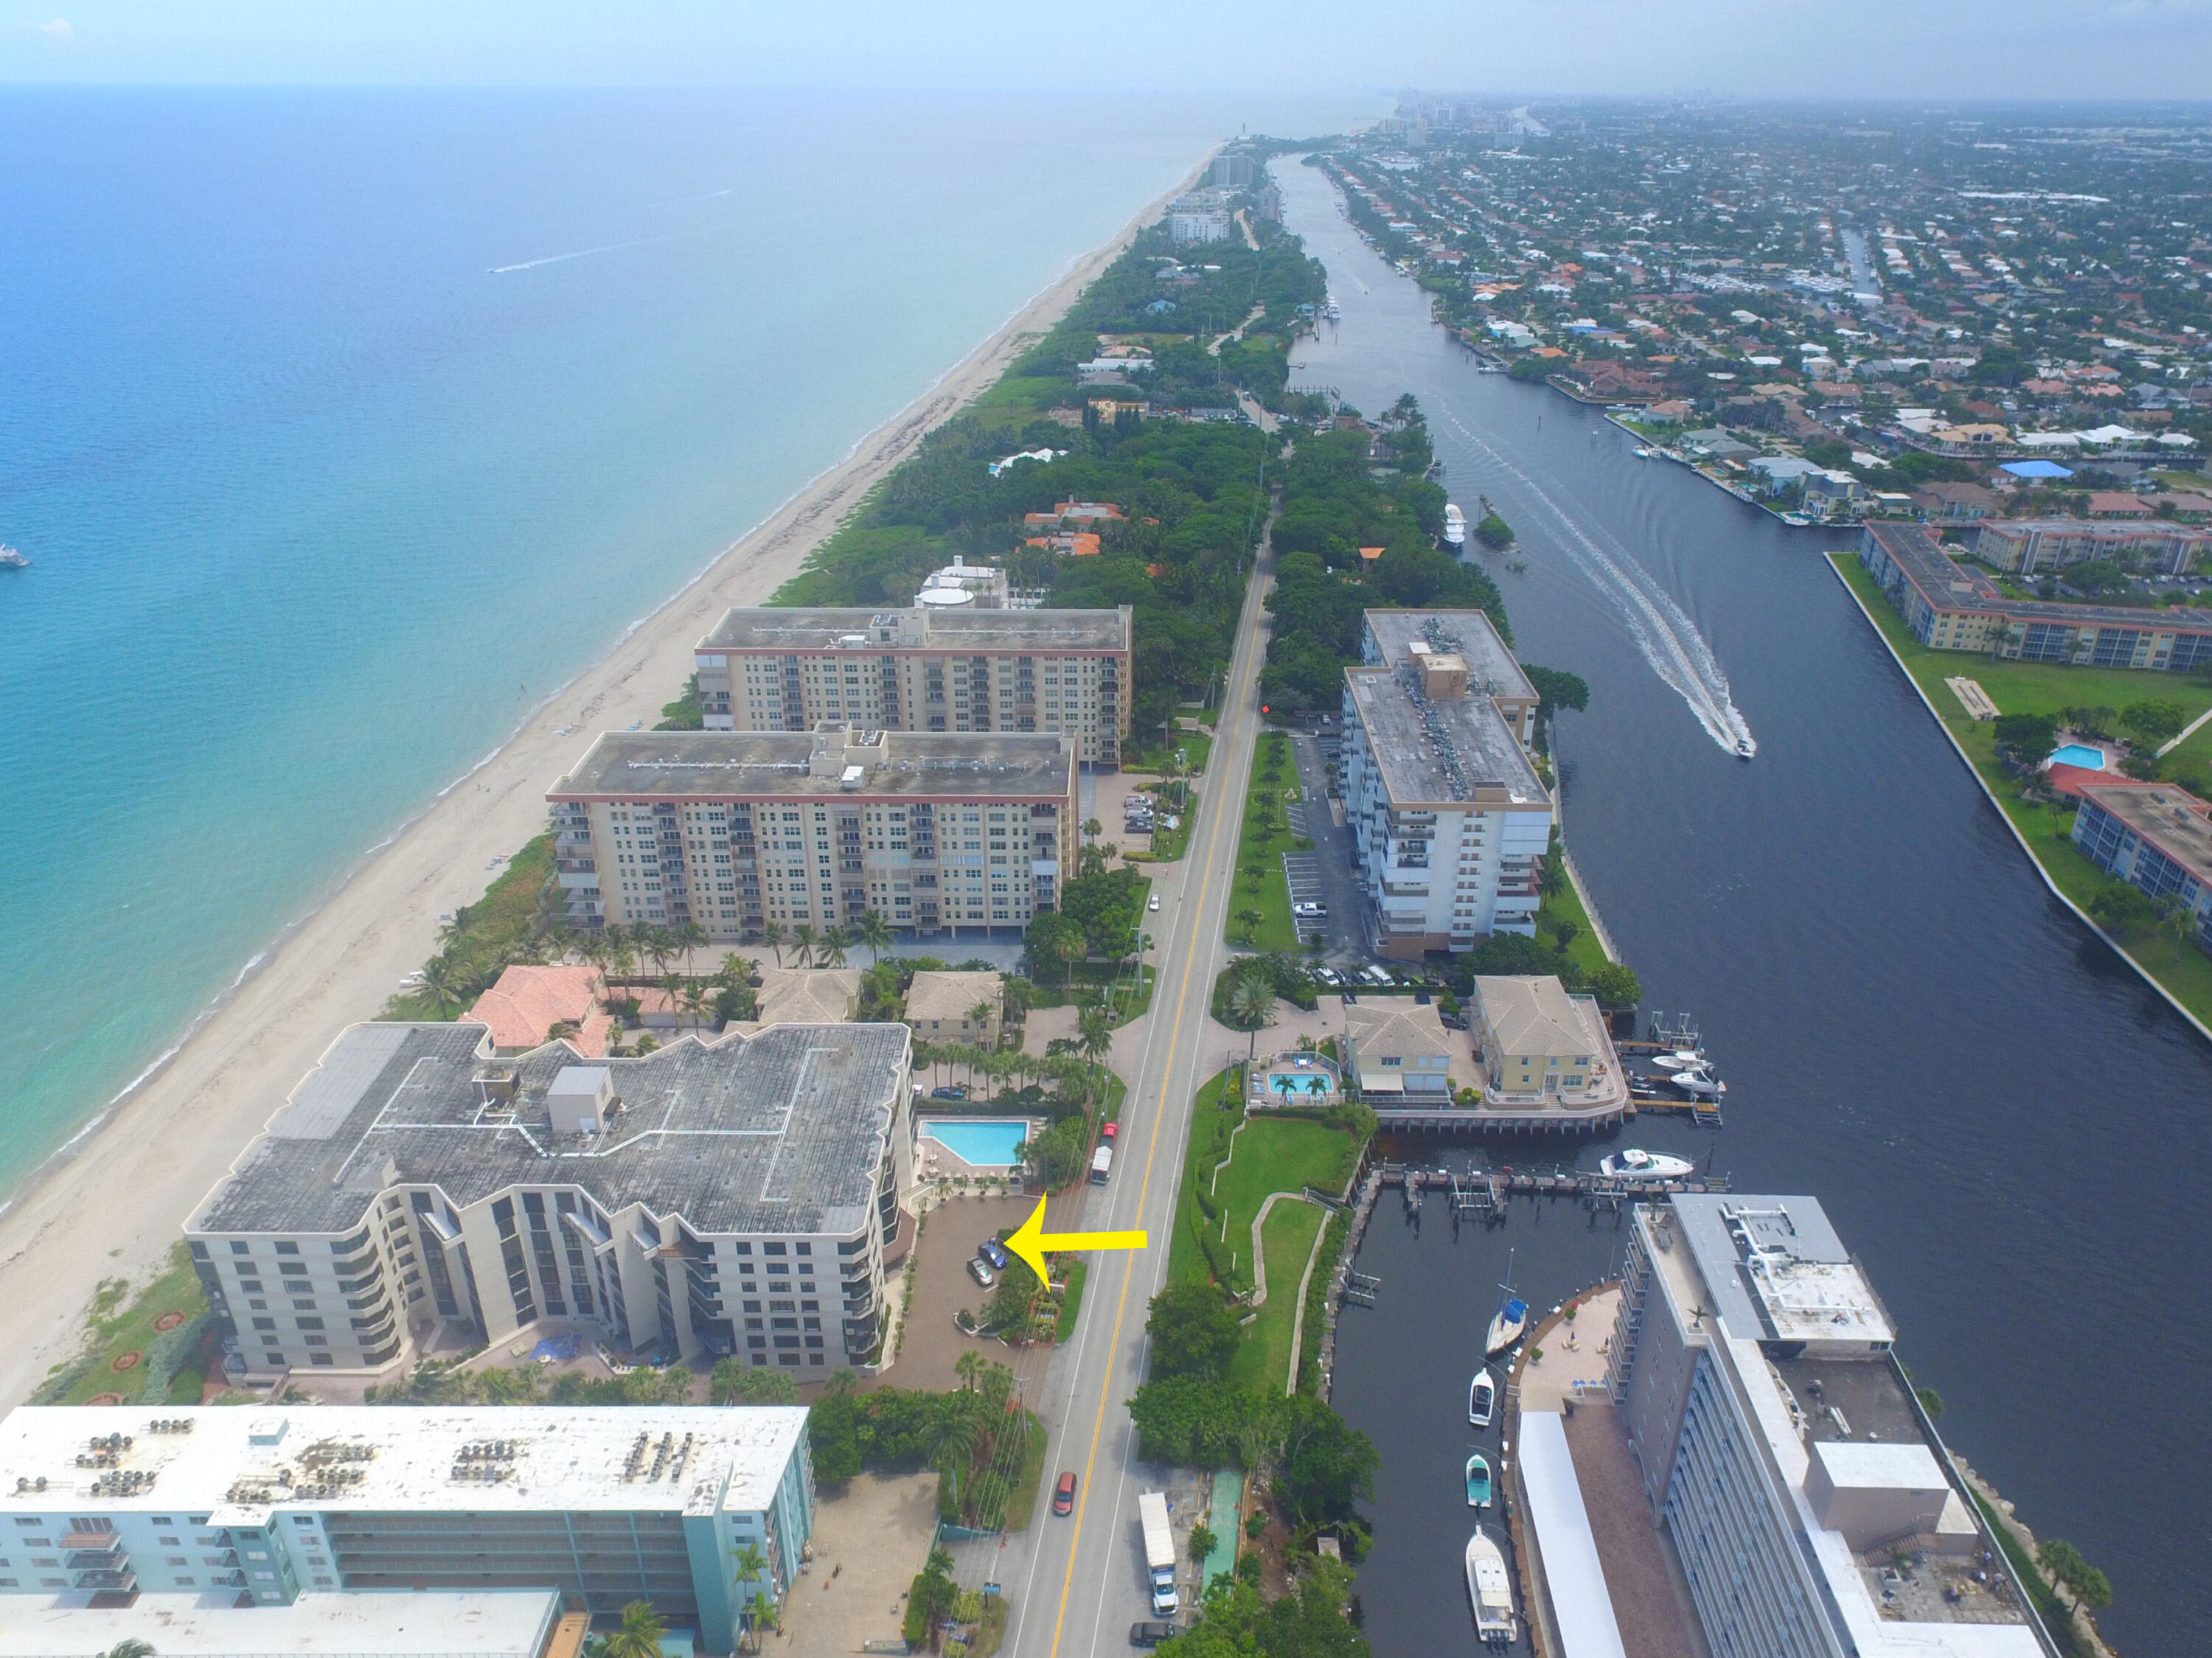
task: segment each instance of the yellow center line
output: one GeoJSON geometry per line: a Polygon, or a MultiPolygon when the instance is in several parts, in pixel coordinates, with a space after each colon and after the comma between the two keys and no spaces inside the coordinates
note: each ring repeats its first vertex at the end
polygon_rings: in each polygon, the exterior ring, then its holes
{"type": "MultiPolygon", "coordinates": [[[[1224,753],[1224,791],[1218,798],[1192,921],[1200,931],[1192,936],[1182,969],[1166,1065],[1139,1191],[1139,1217],[1144,1213],[1163,1126],[1167,1119],[1168,1087],[1174,1077],[1176,1055],[1188,1003],[1188,990],[1204,937],[1204,911],[1223,824],[1229,818],[1228,756],[1224,753]]],[[[1108,1400],[1113,1390],[1113,1364],[1124,1323],[1130,1284],[1141,1256],[1131,1256],[1125,1265],[1103,1378],[1085,1461],[1050,1652],[1057,1658],[1075,1570],[1108,1400]]],[[[1235,690],[1240,705],[1250,678],[1259,629],[1257,620],[1246,641],[1253,648],[1235,690]]],[[[1255,582],[1260,579],[1255,562],[1255,582]]],[[[1241,825],[1243,812],[1235,814],[1241,825]]]]}

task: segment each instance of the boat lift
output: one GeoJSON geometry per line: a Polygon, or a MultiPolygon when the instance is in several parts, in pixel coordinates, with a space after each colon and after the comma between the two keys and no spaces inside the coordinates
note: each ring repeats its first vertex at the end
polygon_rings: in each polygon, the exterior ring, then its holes
{"type": "Polygon", "coordinates": [[[1344,1301],[1370,1309],[1375,1306],[1382,1281],[1379,1277],[1346,1269],[1342,1295],[1344,1301]]]}

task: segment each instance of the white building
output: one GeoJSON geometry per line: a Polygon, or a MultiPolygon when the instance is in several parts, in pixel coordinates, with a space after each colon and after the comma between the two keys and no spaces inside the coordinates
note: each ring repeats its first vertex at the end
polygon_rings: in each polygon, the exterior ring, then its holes
{"type": "Polygon", "coordinates": [[[1653,1508],[1672,1538],[1713,1658],[2044,1658],[2053,1652],[1892,1352],[1894,1327],[1867,1278],[1812,1197],[1681,1195],[1636,1210],[1607,1379],[1653,1508]]]}
{"type": "Polygon", "coordinates": [[[1347,669],[1344,709],[1344,798],[1376,926],[1376,947],[1387,957],[1416,960],[1430,950],[1468,950],[1492,932],[1534,932],[1540,860],[1547,851],[1553,812],[1549,796],[1494,697],[1472,683],[1464,635],[1433,622],[1388,665],[1347,669]]]}
{"type": "Polygon", "coordinates": [[[1541,697],[1498,634],[1489,615],[1480,609],[1371,609],[1364,611],[1361,645],[1363,666],[1396,666],[1413,658],[1415,646],[1457,654],[1467,665],[1470,691],[1488,696],[1525,751],[1534,742],[1541,697]]]}
{"type": "Polygon", "coordinates": [[[911,1239],[900,1205],[913,1186],[908,1102],[912,1035],[903,1024],[786,1025],[706,1044],[684,1037],[644,1058],[583,1061],[562,1042],[514,1059],[495,1058],[487,1026],[465,1023],[364,1023],[349,1028],[186,1223],[185,1237],[216,1314],[231,1322],[244,1375],[273,1378],[291,1370],[375,1374],[397,1369],[449,1331],[472,1345],[571,1333],[622,1351],[685,1357],[735,1353],[814,1379],[877,1357],[886,1272],[911,1239]]]}
{"type": "MultiPolygon", "coordinates": [[[[325,1610],[325,1655],[389,1650],[343,1643],[331,1599],[370,1603],[424,1593],[427,1625],[458,1592],[553,1591],[570,1609],[599,1617],[644,1598],[673,1625],[694,1625],[704,1652],[732,1653],[751,1595],[782,1599],[811,1534],[814,1490],[804,1407],[22,1407],[0,1421],[0,1501],[12,1510],[0,1533],[0,1596],[107,1594],[191,1596],[267,1618],[267,1643],[232,1649],[264,1655],[279,1653],[310,1611],[325,1610]],[[761,1576],[746,1577],[737,1557],[750,1544],[766,1558],[761,1576]]],[[[460,1640],[418,1650],[471,1652],[460,1640]]]]}
{"type": "Polygon", "coordinates": [[[1180,246],[1228,240],[1237,233],[1230,203],[1232,193],[1225,190],[1202,189],[1193,191],[1170,203],[1165,219],[1172,240],[1180,246]]]}
{"type": "Polygon", "coordinates": [[[1006,597],[1002,580],[970,581],[991,573],[957,565],[935,574],[908,610],[775,608],[732,610],[694,648],[700,696],[708,730],[806,731],[828,720],[867,728],[939,732],[982,731],[1059,732],[1079,738],[1084,762],[1112,769],[1128,732],[1132,691],[1133,610],[985,608],[991,593],[1006,597]]]}
{"type": "Polygon", "coordinates": [[[304,1594],[287,1606],[236,1605],[234,1592],[107,1594],[88,1591],[0,1594],[0,1658],[75,1658],[112,1652],[127,1642],[143,1642],[161,1658],[579,1658],[590,1620],[581,1614],[564,1614],[558,1593],[528,1590],[394,1594],[304,1594]]]}
{"type": "Polygon", "coordinates": [[[854,927],[866,913],[926,937],[946,929],[1023,929],[1036,914],[1057,908],[1063,872],[1073,868],[1079,844],[1079,738],[988,731],[952,733],[850,729],[839,723],[807,732],[729,731],[606,733],[550,793],[558,870],[572,919],[584,925],[701,926],[715,943],[757,937],[767,925],[854,927]]]}

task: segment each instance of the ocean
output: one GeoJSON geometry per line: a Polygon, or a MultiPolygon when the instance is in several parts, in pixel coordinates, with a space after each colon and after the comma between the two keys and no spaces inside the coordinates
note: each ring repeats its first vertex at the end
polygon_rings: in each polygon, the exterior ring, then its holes
{"type": "Polygon", "coordinates": [[[1066,100],[674,92],[47,89],[15,87],[0,104],[0,537],[34,561],[0,585],[0,1191],[9,1190],[93,1121],[346,872],[500,743],[538,705],[741,534],[915,396],[1243,122],[1320,131],[1364,112],[1351,103],[1119,99],[1109,119],[1080,115],[1066,100]]]}

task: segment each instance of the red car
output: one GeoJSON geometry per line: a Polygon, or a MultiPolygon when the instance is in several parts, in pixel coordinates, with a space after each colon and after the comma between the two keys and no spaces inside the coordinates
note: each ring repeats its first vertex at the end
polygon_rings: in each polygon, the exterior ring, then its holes
{"type": "Polygon", "coordinates": [[[1077,1484],[1077,1477],[1073,1472],[1069,1471],[1060,1473],[1055,1487],[1052,1509],[1056,1515],[1065,1516],[1072,1513],[1074,1503],[1077,1484]]]}
{"type": "Polygon", "coordinates": [[[1109,1121],[1103,1125],[1102,1132],[1104,1139],[1109,1141],[1114,1140],[1117,1138],[1117,1124],[1114,1121],[1109,1121]]]}

